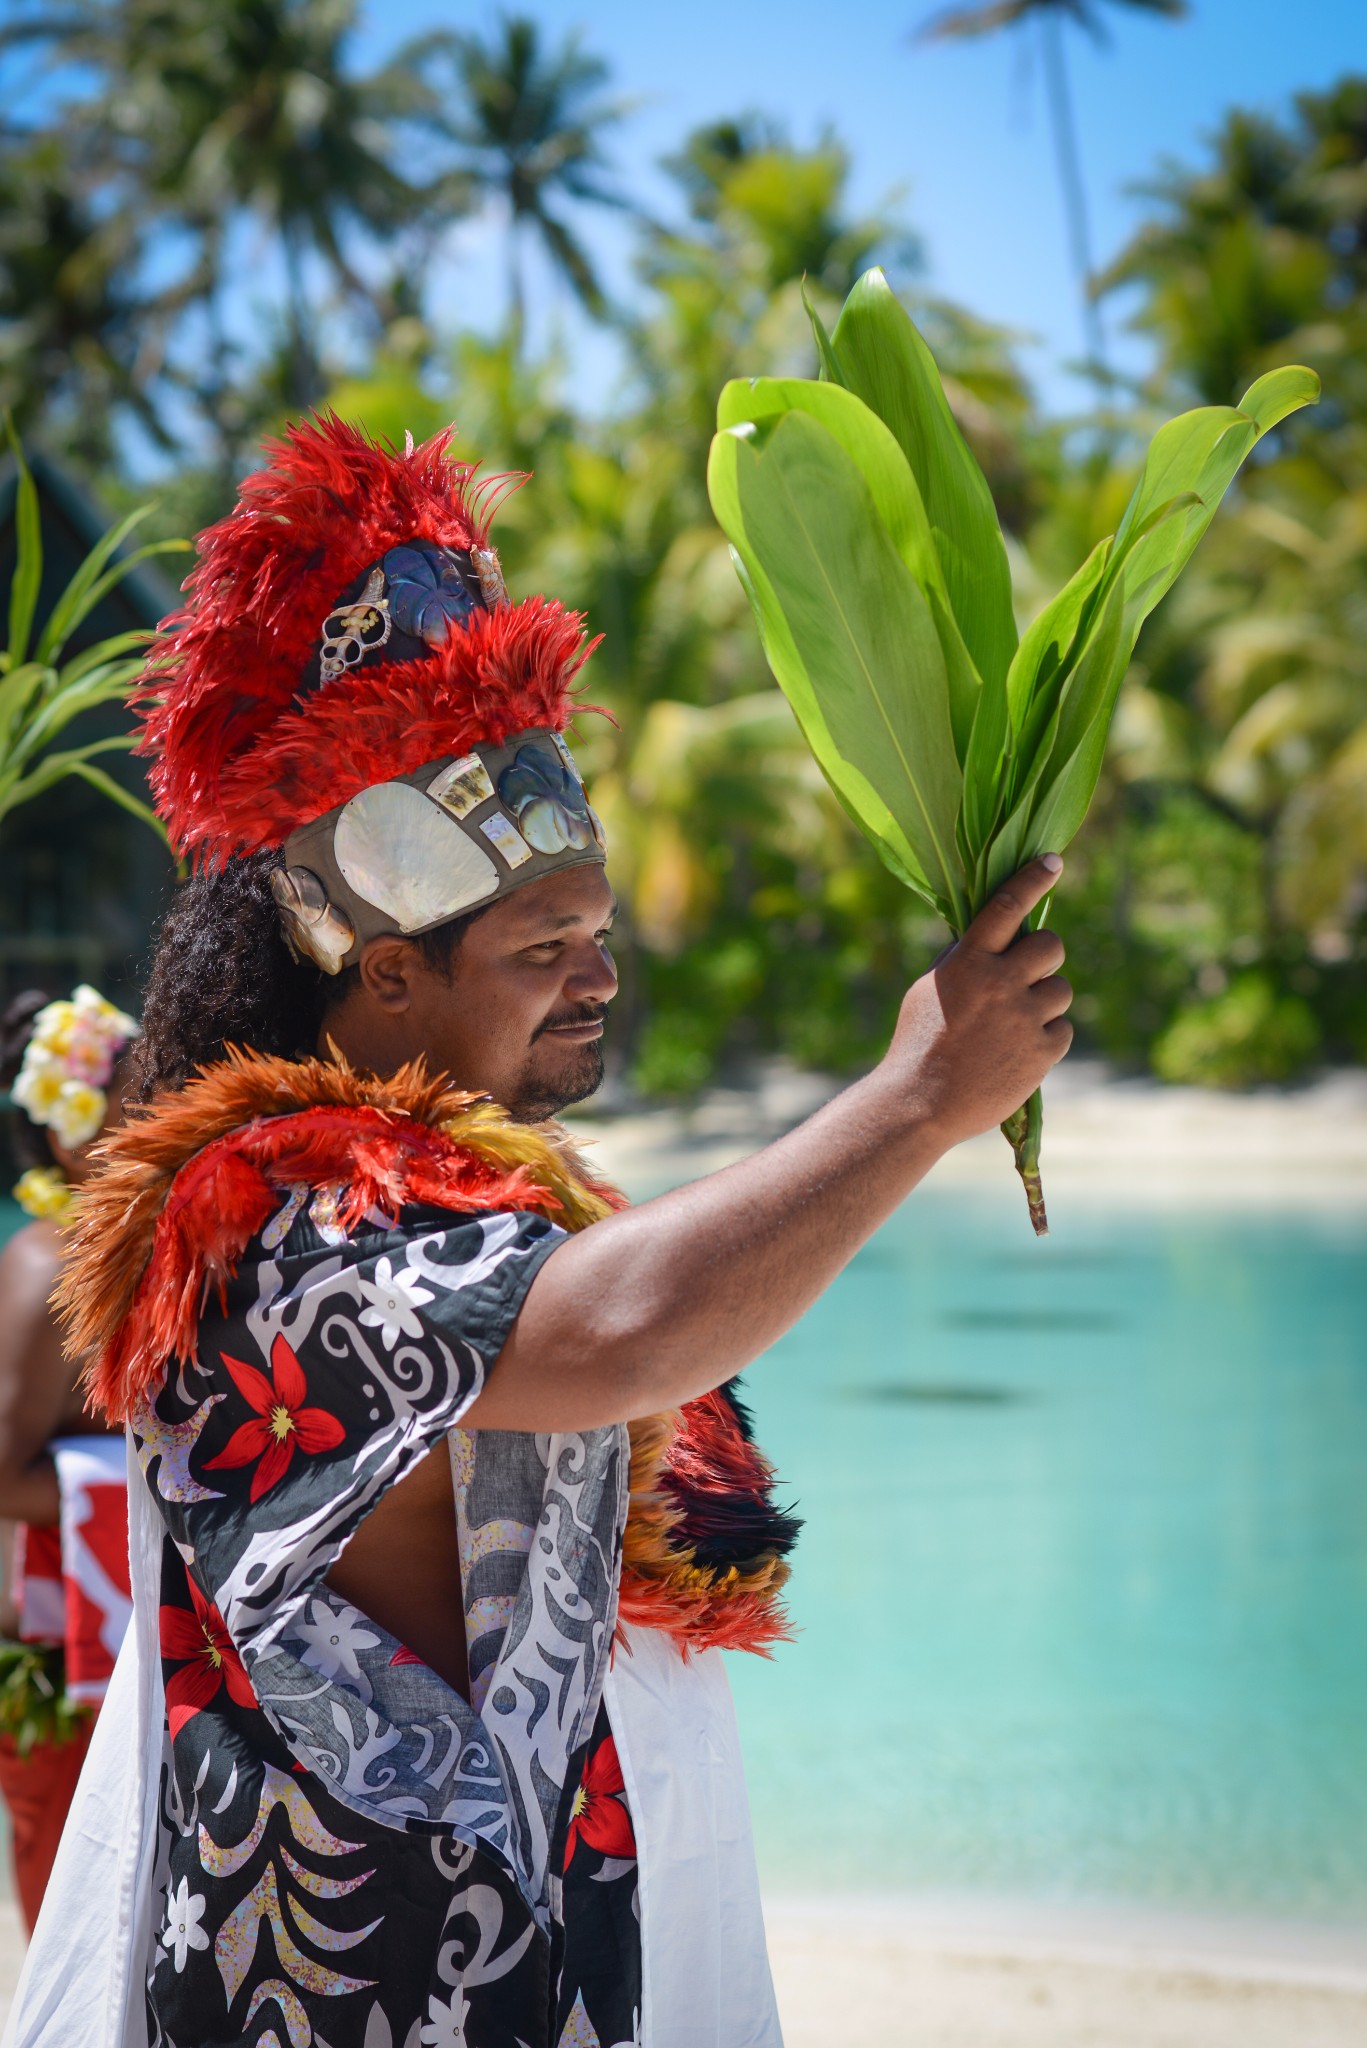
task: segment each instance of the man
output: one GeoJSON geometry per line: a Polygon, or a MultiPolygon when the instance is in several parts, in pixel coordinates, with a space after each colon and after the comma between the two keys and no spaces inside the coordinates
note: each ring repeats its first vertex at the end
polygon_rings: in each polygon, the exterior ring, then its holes
{"type": "Polygon", "coordinates": [[[214,530],[146,682],[152,779],[174,843],[202,862],[165,922],[146,1000],[142,1060],[149,1111],[114,1142],[85,1200],[64,1289],[70,1333],[107,1413],[130,1426],[135,1623],[37,1933],[10,2040],[338,2048],[762,2048],[778,2043],[735,1734],[718,1647],[765,1648],[785,1631],[778,1599],[796,1526],[770,1503],[770,1474],[727,1383],[794,1322],[946,1148],[1014,1111],[1069,1043],[1059,941],[1018,931],[1061,865],[1051,856],[1022,872],[908,997],[886,1059],[809,1123],[742,1165],[628,1211],[544,1120],[598,1085],[603,1020],[615,990],[603,837],[563,740],[585,647],[581,620],[540,598],[509,605],[466,470],[437,441],[391,456],[335,421],[295,429],[214,530]]]}

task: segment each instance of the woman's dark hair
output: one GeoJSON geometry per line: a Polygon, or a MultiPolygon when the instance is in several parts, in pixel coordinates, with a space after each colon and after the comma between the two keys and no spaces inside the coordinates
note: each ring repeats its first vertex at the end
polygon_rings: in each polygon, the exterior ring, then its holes
{"type": "MultiPolygon", "coordinates": [[[[142,1037],[135,1049],[135,1096],[145,1101],[161,1090],[183,1086],[197,1067],[222,1059],[229,1044],[262,1052],[296,1059],[314,1053],[323,1020],[359,983],[359,970],[353,967],[332,978],[293,956],[284,938],[269,880],[284,861],[281,851],[271,850],[229,859],[219,872],[202,871],[176,890],[159,928],[143,1008],[142,1037]]],[[[413,939],[431,968],[449,976],[464,931],[483,913],[483,906],[413,939]]]]}
{"type": "MultiPolygon", "coordinates": [[[[53,999],[48,994],[34,989],[16,995],[0,1015],[0,1090],[9,1091],[17,1079],[39,1012],[53,999]]],[[[50,1167],[55,1163],[46,1128],[33,1122],[22,1109],[12,1105],[6,1114],[7,1134],[16,1165],[21,1173],[36,1167],[50,1167]]]]}

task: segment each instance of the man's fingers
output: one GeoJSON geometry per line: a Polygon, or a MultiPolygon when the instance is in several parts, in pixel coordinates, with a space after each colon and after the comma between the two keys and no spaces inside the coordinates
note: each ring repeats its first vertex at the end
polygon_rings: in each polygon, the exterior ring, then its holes
{"type": "Polygon", "coordinates": [[[1026,983],[1035,984],[1058,972],[1066,957],[1063,943],[1056,933],[1046,930],[1025,934],[1015,941],[1009,950],[1012,963],[1019,968],[1026,983]]]}
{"type": "Polygon", "coordinates": [[[1063,862],[1057,854],[1048,853],[1029,863],[999,888],[964,933],[964,943],[994,953],[1003,953],[1012,943],[1029,913],[1056,884],[1063,862]]]}
{"type": "Polygon", "coordinates": [[[1068,981],[1060,975],[1055,974],[1046,977],[1034,984],[1031,997],[1038,1002],[1042,1018],[1048,1022],[1065,1014],[1072,1002],[1074,992],[1068,981]]]}
{"type": "Polygon", "coordinates": [[[1073,1040],[1074,1028],[1070,1021],[1065,1017],[1060,1016],[1044,1025],[1042,1035],[1048,1044],[1053,1062],[1057,1064],[1067,1053],[1073,1040]]]}

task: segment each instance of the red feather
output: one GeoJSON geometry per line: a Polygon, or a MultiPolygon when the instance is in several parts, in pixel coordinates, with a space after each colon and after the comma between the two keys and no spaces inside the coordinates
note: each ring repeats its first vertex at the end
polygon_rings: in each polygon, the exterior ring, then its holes
{"type": "Polygon", "coordinates": [[[245,479],[234,513],[201,534],[184,608],[169,617],[133,697],[143,713],[139,752],[154,758],[148,776],[174,845],[199,861],[281,843],[290,832],[374,783],[533,725],[563,730],[580,708],[573,687],[591,648],[581,616],[539,596],[474,617],[428,657],[355,669],[298,698],[325,616],[359,575],[394,545],[417,538],[459,549],[485,545],[494,500],[522,478],[475,479],[475,466],[451,458],[452,427],[403,455],[330,414],[290,426],[285,439],[267,444],[268,466],[245,479]]]}

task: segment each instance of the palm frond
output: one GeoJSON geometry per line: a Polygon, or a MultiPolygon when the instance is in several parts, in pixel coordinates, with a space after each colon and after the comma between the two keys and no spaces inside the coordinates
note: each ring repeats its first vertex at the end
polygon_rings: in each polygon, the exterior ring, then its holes
{"type": "Polygon", "coordinates": [[[989,4],[943,10],[930,17],[914,32],[916,39],[926,41],[975,39],[1018,24],[1047,4],[1050,0],[989,0],[989,4]]]}

